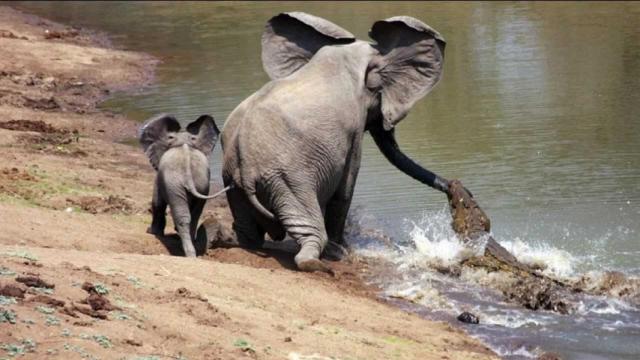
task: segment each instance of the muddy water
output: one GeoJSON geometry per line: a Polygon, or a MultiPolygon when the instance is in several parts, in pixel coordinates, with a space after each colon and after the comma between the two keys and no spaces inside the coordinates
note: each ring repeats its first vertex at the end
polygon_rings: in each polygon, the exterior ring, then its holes
{"type": "MultiPolygon", "coordinates": [[[[220,124],[234,107],[268,80],[260,64],[260,35],[266,19],[280,11],[299,10],[326,17],[364,39],[373,21],[395,15],[406,14],[418,17],[440,31],[447,40],[444,78],[433,93],[419,103],[399,126],[396,134],[403,150],[430,169],[446,177],[462,179],[492,219],[495,238],[503,241],[521,257],[547,264],[550,270],[565,277],[609,268],[640,276],[640,49],[640,6],[636,3],[452,3],[161,3],[70,3],[20,3],[20,7],[63,21],[109,31],[117,44],[155,54],[163,59],[155,86],[143,94],[116,98],[105,105],[141,120],[156,112],[173,112],[184,119],[211,112],[220,124]]],[[[354,201],[360,221],[388,232],[401,247],[395,250],[368,250],[372,256],[393,257],[400,266],[382,283],[390,289],[437,289],[451,304],[480,311],[489,322],[472,331],[479,336],[487,335],[494,346],[515,357],[526,356],[538,345],[561,353],[568,359],[638,358],[640,349],[640,316],[638,310],[603,299],[587,300],[582,314],[574,318],[525,312],[486,301],[476,279],[454,286],[400,265],[414,260],[418,262],[455,257],[457,246],[446,231],[445,197],[416,183],[390,166],[367,137],[354,201]]],[[[441,302],[428,302],[422,312],[451,315],[459,309],[445,309],[441,302]]]]}

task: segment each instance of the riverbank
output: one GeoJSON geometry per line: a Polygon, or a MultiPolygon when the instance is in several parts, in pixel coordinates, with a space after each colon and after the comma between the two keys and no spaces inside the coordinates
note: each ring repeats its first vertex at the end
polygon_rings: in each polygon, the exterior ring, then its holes
{"type": "MultiPolygon", "coordinates": [[[[288,263],[280,258],[238,250],[215,250],[196,260],[170,255],[179,251],[178,240],[169,238],[163,243],[144,232],[150,220],[149,203],[154,173],[140,149],[126,144],[135,136],[137,124],[121,115],[98,110],[95,105],[115,91],[133,90],[151,81],[156,60],[148,55],[110,48],[106,37],[81,29],[75,29],[5,7],[0,7],[0,62],[0,237],[0,279],[3,293],[19,296],[1,298],[2,320],[0,335],[0,356],[25,353],[25,358],[59,357],[116,359],[143,356],[147,358],[230,359],[236,358],[289,359],[359,358],[364,359],[479,359],[495,357],[486,347],[446,324],[424,320],[378,301],[373,290],[360,282],[358,273],[367,267],[354,261],[335,264],[337,276],[332,278],[322,274],[304,274],[291,270],[288,263]],[[14,281],[17,276],[35,276],[47,282],[33,287],[14,281]],[[96,288],[114,306],[97,306],[90,296],[96,296],[96,288]],[[90,281],[94,289],[82,285],[90,281]]],[[[207,212],[227,221],[231,219],[223,200],[209,201],[207,212]]]]}

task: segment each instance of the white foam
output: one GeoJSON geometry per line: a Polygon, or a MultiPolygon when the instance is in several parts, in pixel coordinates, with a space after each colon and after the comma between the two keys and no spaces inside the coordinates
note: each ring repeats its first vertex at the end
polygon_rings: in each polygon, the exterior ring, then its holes
{"type": "MultiPolygon", "coordinates": [[[[475,254],[484,249],[470,249],[464,246],[450,226],[451,218],[447,210],[445,209],[435,212],[425,212],[419,222],[410,222],[410,229],[408,235],[412,249],[405,249],[402,260],[414,264],[421,262],[428,264],[438,263],[444,265],[451,265],[459,262],[467,257],[475,254]]],[[[500,243],[519,260],[527,264],[543,268],[545,273],[561,277],[567,277],[573,275],[577,259],[567,251],[540,242],[532,243],[527,243],[516,237],[514,240],[501,239],[500,243]]]]}
{"type": "Polygon", "coordinates": [[[502,241],[501,244],[520,261],[526,264],[540,267],[544,269],[544,273],[561,277],[568,277],[573,275],[576,261],[576,258],[566,251],[549,245],[545,243],[535,242],[537,243],[526,243],[517,237],[512,241],[502,241]]]}
{"type": "Polygon", "coordinates": [[[577,312],[580,314],[596,313],[597,314],[611,314],[616,315],[628,311],[633,311],[635,308],[624,301],[625,300],[614,298],[605,298],[601,297],[599,301],[580,301],[577,308],[577,312]]]}
{"type": "Polygon", "coordinates": [[[442,210],[434,213],[425,213],[419,222],[411,222],[411,229],[408,234],[411,244],[416,248],[412,251],[407,251],[406,255],[412,262],[423,261],[430,263],[437,260],[445,265],[450,265],[459,262],[466,249],[450,226],[451,220],[449,214],[442,210]]]}
{"type": "Polygon", "coordinates": [[[515,356],[519,357],[530,358],[535,358],[539,357],[534,353],[541,351],[537,349],[530,351],[524,346],[519,347],[514,350],[509,349],[505,346],[491,346],[489,347],[501,357],[515,356]]]}
{"type": "Polygon", "coordinates": [[[545,323],[538,320],[526,317],[527,313],[523,312],[523,313],[511,315],[512,314],[500,314],[486,315],[482,316],[482,323],[487,324],[500,326],[510,328],[519,328],[525,326],[537,326],[542,325],[545,323]]]}

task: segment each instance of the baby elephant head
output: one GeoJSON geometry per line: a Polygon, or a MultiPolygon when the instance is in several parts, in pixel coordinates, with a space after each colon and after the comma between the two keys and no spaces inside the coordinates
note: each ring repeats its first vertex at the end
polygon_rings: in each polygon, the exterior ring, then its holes
{"type": "Polygon", "coordinates": [[[157,169],[162,156],[168,149],[181,146],[185,144],[202,152],[208,157],[210,157],[219,136],[219,130],[216,125],[212,116],[208,115],[203,115],[187,125],[186,129],[182,129],[180,124],[174,116],[167,114],[160,114],[149,119],[139,128],[139,140],[153,167],[157,169]]]}

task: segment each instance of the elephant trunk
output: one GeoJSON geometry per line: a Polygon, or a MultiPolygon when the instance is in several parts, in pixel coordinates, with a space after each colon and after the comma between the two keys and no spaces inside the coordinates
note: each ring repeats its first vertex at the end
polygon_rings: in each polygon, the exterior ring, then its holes
{"type": "Polygon", "coordinates": [[[448,180],[443,178],[419,165],[400,150],[394,136],[394,128],[386,132],[381,125],[372,126],[369,130],[374,139],[375,143],[387,159],[397,168],[404,173],[417,180],[433,188],[448,194],[448,180]]]}

